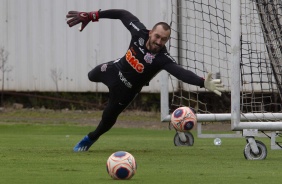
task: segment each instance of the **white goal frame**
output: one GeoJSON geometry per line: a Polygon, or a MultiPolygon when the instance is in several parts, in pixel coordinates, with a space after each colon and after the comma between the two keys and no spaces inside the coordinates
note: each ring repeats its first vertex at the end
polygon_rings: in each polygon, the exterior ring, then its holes
{"type": "MultiPolygon", "coordinates": [[[[240,44],[241,28],[240,19],[241,9],[240,0],[231,0],[231,54],[230,58],[231,64],[231,72],[232,76],[231,81],[231,113],[227,114],[197,114],[198,123],[198,137],[207,137],[211,138],[220,137],[236,137],[240,136],[253,137],[258,135],[257,132],[260,131],[282,131],[282,113],[245,113],[241,114],[240,109],[240,75],[237,74],[240,73],[240,60],[241,48],[240,44]],[[219,122],[222,121],[231,121],[231,131],[237,131],[237,134],[219,134],[211,135],[211,134],[204,136],[201,131],[201,122],[219,122]],[[238,135],[238,131],[242,131],[244,133],[242,135],[238,135]],[[256,122],[259,118],[261,120],[256,122]],[[253,120],[250,122],[247,120],[253,120]],[[268,120],[265,122],[262,120],[268,120]]],[[[167,103],[163,103],[163,101],[168,102],[168,90],[167,85],[162,85],[161,94],[161,100],[164,105],[161,105],[161,116],[162,122],[170,122],[170,115],[164,115],[168,113],[168,107],[167,103]]],[[[161,83],[167,83],[167,80],[161,83]]],[[[163,79],[167,79],[165,76],[163,79]]]]}
{"type": "MultiPolygon", "coordinates": [[[[240,32],[241,28],[240,19],[241,10],[240,6],[240,2],[241,1],[237,0],[231,2],[231,57],[232,65],[231,72],[232,76],[231,81],[231,130],[236,131],[241,131],[245,129],[256,129],[260,131],[282,131],[282,121],[280,122],[275,121],[275,122],[241,122],[240,103],[240,75],[236,75],[240,72],[240,32]]],[[[265,113],[260,116],[269,116],[275,118],[282,119],[282,113],[277,113],[265,114],[265,113]]],[[[253,116],[256,117],[256,115],[253,116]]]]}

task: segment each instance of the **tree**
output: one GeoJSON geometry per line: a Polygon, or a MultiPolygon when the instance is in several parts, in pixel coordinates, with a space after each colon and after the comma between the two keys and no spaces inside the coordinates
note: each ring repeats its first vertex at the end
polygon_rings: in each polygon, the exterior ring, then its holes
{"type": "Polygon", "coordinates": [[[0,49],[0,70],[2,75],[2,79],[1,96],[1,103],[0,105],[3,106],[4,100],[4,95],[5,73],[9,72],[13,69],[11,67],[7,66],[8,58],[9,54],[3,47],[1,48],[0,49]]]}
{"type": "Polygon", "coordinates": [[[61,70],[56,68],[52,68],[51,71],[51,77],[56,86],[56,90],[58,93],[59,89],[59,81],[61,80],[62,72],[61,70]]]}

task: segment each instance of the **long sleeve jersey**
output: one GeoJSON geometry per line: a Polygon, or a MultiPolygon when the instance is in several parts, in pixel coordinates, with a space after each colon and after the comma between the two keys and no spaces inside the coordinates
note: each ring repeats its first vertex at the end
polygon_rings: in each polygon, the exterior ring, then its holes
{"type": "Polygon", "coordinates": [[[112,9],[110,10],[100,11],[99,14],[100,19],[106,18],[111,19],[117,19],[121,20],[125,27],[130,31],[132,37],[128,49],[123,57],[119,59],[114,62],[115,66],[118,68],[122,75],[132,87],[136,89],[141,88],[145,85],[157,74],[162,70],[165,70],[172,75],[178,79],[186,83],[202,87],[204,87],[204,79],[200,77],[191,71],[185,69],[176,63],[174,59],[170,55],[165,46],[158,54],[152,54],[146,47],[146,43],[149,38],[149,30],[140,22],[138,18],[129,12],[125,10],[112,9]]]}

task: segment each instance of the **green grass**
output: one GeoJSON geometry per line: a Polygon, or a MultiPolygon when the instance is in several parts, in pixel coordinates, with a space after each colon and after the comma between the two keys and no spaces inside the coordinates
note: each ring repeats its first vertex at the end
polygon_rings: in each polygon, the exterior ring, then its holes
{"type": "Polygon", "coordinates": [[[174,131],[164,130],[131,129],[127,128],[114,128],[103,136],[88,152],[80,153],[76,153],[72,152],[73,146],[87,133],[95,128],[91,126],[36,124],[16,124],[6,123],[0,125],[0,183],[30,183],[37,183],[41,184],[48,183],[74,183],[93,184],[124,183],[156,184],[191,183],[214,183],[218,184],[222,183],[226,183],[230,184],[235,183],[265,183],[269,184],[274,183],[280,183],[282,179],[281,172],[281,164],[282,156],[281,151],[273,150],[269,148],[270,140],[265,138],[258,138],[268,146],[268,155],[266,160],[254,161],[245,160],[243,153],[243,149],[246,143],[243,138],[229,139],[231,138],[222,139],[222,146],[213,146],[213,139],[198,139],[193,131],[196,140],[194,146],[190,147],[175,147],[173,141],[174,131]],[[117,181],[110,178],[106,171],[106,161],[109,155],[114,152],[120,150],[124,150],[133,154],[137,162],[138,167],[136,175],[130,181],[117,181]]]}

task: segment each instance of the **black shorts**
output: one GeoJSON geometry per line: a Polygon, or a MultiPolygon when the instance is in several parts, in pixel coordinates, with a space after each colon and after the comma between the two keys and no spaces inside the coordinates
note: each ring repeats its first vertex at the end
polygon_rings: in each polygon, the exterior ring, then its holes
{"type": "Polygon", "coordinates": [[[90,81],[95,82],[101,82],[105,84],[109,89],[109,103],[120,104],[127,106],[135,97],[139,93],[141,89],[132,89],[129,82],[125,79],[123,78],[122,74],[114,64],[112,60],[111,62],[101,64],[97,66],[87,74],[90,81]]]}

